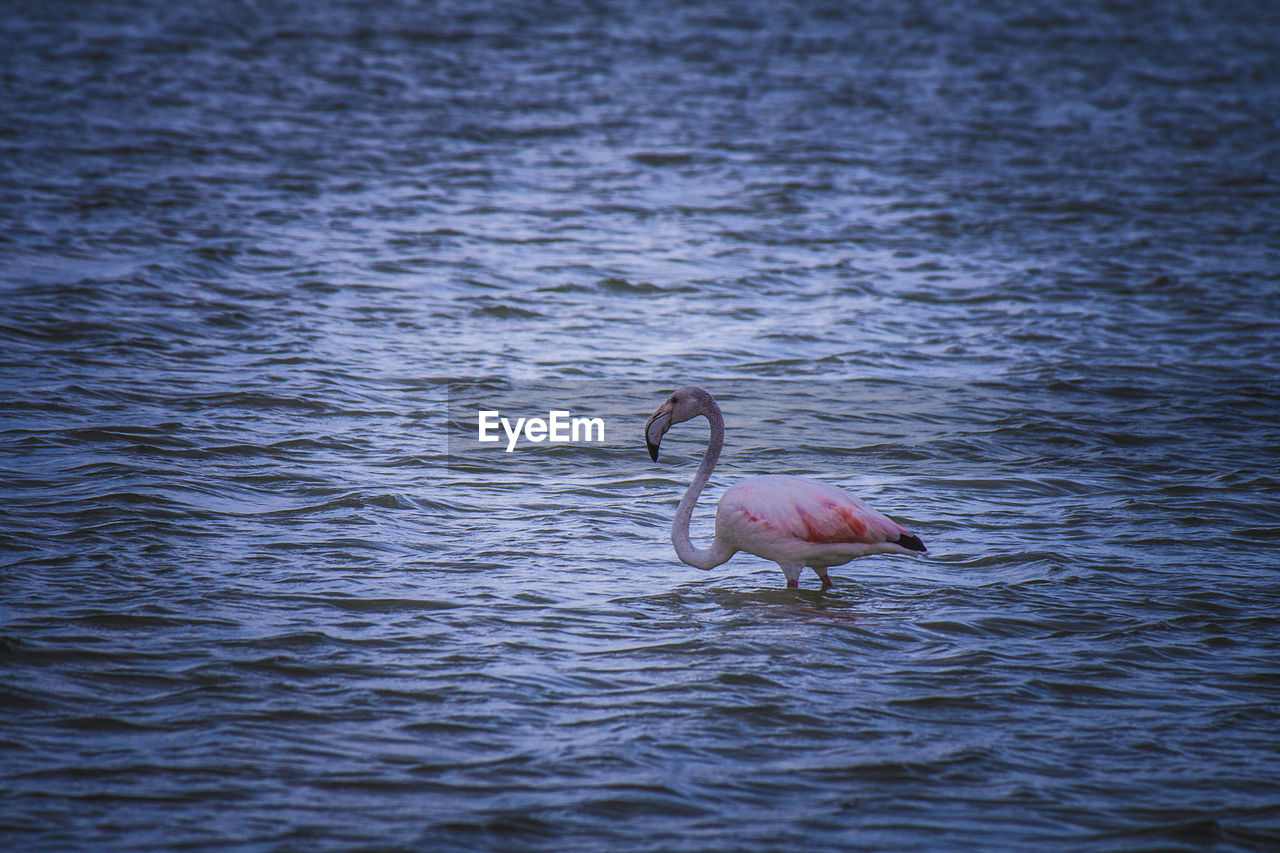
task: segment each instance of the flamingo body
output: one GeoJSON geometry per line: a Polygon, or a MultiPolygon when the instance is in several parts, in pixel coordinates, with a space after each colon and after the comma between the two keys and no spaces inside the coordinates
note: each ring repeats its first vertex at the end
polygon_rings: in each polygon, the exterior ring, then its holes
{"type": "Polygon", "coordinates": [[[695,502],[711,475],[723,445],[723,418],[711,394],[693,386],[685,386],[674,391],[646,423],[646,443],[655,462],[662,435],[673,425],[700,415],[706,416],[711,428],[710,444],[694,480],[680,501],[672,528],[672,542],[681,560],[697,568],[710,569],[727,561],[740,550],[777,562],[787,578],[788,586],[796,587],[803,567],[813,567],[826,587],[833,585],[826,569],[867,554],[882,553],[911,554],[927,551],[920,538],[848,492],[820,481],[788,475],[768,475],[751,478],[729,487],[717,505],[714,539],[709,549],[698,549],[689,539],[689,524],[695,502]]]}
{"type": "Polygon", "coordinates": [[[784,565],[791,564],[823,568],[842,564],[860,556],[875,553],[912,554],[913,550],[898,543],[902,536],[913,538],[907,530],[846,491],[820,481],[789,475],[766,475],[745,480],[730,487],[721,498],[716,512],[716,535],[736,545],[738,549],[784,565]]]}

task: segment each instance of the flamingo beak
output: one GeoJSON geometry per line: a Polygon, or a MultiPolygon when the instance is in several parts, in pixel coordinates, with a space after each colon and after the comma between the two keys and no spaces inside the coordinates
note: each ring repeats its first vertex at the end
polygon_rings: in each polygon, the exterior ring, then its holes
{"type": "Polygon", "coordinates": [[[671,427],[671,409],[669,403],[664,403],[649,419],[645,426],[645,436],[647,448],[652,460],[657,461],[659,448],[662,437],[671,427]]]}

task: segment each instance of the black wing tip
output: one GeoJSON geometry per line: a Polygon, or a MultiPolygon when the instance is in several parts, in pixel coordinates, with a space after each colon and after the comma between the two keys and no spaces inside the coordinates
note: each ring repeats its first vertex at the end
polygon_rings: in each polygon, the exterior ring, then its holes
{"type": "Polygon", "coordinates": [[[898,545],[907,549],[920,552],[926,552],[928,550],[920,538],[911,533],[903,533],[895,540],[898,545]]]}

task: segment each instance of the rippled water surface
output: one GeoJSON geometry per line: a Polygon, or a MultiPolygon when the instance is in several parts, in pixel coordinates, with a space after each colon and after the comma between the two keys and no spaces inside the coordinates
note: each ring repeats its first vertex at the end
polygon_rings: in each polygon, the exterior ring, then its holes
{"type": "Polygon", "coordinates": [[[0,844],[14,850],[497,850],[1276,849],[1280,844],[1280,185],[1280,15],[1267,3],[826,3],[582,4],[214,3],[9,4],[0,58],[0,844]],[[718,395],[728,423],[726,452],[693,521],[694,541],[707,542],[714,498],[737,478],[779,471],[814,476],[857,492],[924,538],[928,557],[873,556],[833,570],[837,588],[786,590],[777,566],[746,554],[705,573],[676,560],[668,526],[707,439],[701,420],[675,427],[651,463],[640,428],[667,391],[691,381],[718,395]],[[502,448],[473,441],[478,409],[530,417],[560,408],[607,421],[604,442],[502,448]]]}

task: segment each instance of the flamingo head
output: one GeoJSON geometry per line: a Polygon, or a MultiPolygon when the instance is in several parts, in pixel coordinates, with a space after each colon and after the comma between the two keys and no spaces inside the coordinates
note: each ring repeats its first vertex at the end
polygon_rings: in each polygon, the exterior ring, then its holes
{"type": "Polygon", "coordinates": [[[652,460],[656,461],[661,440],[667,431],[674,425],[691,419],[706,412],[706,401],[711,397],[703,390],[695,386],[682,386],[671,393],[647,421],[645,427],[646,444],[652,460]]]}

